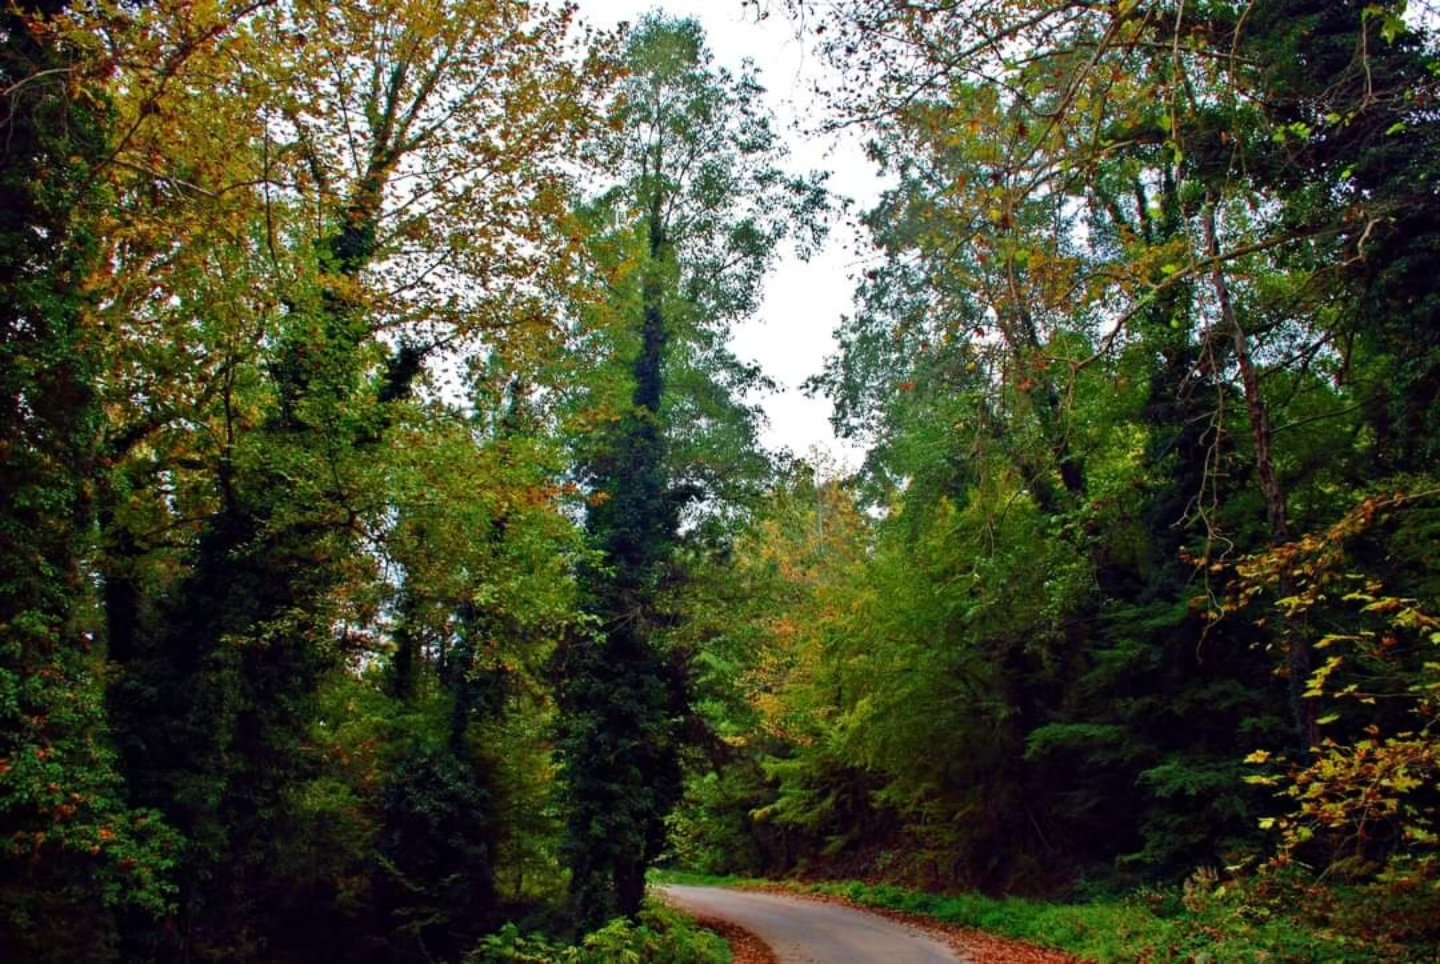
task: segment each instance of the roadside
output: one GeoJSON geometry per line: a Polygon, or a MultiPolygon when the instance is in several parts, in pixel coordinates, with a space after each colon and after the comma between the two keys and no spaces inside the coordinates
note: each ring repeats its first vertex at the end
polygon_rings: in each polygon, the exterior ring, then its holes
{"type": "MultiPolygon", "coordinates": [[[[1023,942],[980,932],[974,929],[945,924],[928,917],[897,910],[866,905],[839,895],[801,892],[781,884],[747,882],[741,885],[718,889],[782,896],[788,900],[820,905],[847,907],[860,913],[881,916],[902,925],[908,930],[919,932],[948,947],[969,964],[1078,964],[1081,959],[1062,952],[1036,947],[1023,942]]],[[[726,917],[719,908],[711,912],[697,911],[693,903],[666,901],[692,916],[700,926],[718,933],[730,943],[737,964],[780,964],[780,958],[761,936],[750,930],[740,921],[726,917]]]]}
{"type": "Polygon", "coordinates": [[[733,964],[780,964],[779,959],[766,943],[754,933],[733,922],[709,915],[691,914],[692,918],[699,927],[713,932],[721,936],[730,946],[733,956],[733,964]]]}
{"type": "Polygon", "coordinates": [[[974,929],[944,924],[923,916],[893,909],[870,906],[835,895],[803,894],[806,899],[838,903],[884,916],[924,931],[945,942],[959,954],[976,964],[1081,964],[1083,959],[1063,952],[1034,946],[1020,941],[985,933],[974,929]]]}
{"type": "Polygon", "coordinates": [[[776,881],[663,872],[654,877],[656,884],[702,886],[765,891],[833,903],[845,903],[924,930],[979,964],[1065,964],[1076,961],[1208,960],[1217,962],[1296,961],[1354,964],[1386,962],[1440,961],[1437,945],[1418,935],[1406,944],[1386,939],[1374,931],[1420,920],[1410,905],[1392,902],[1382,919],[1354,920],[1353,902],[1317,909],[1303,882],[1273,875],[1252,880],[1195,877],[1182,887],[1138,889],[1131,894],[1072,902],[1054,902],[968,893],[940,894],[863,881],[776,881]]]}
{"type": "Polygon", "coordinates": [[[774,889],[736,888],[674,884],[661,887],[656,896],[679,911],[707,920],[719,920],[738,927],[766,945],[778,964],[815,964],[819,962],[845,962],[863,964],[973,964],[970,957],[957,954],[945,938],[902,920],[838,901],[816,900],[774,889]]]}

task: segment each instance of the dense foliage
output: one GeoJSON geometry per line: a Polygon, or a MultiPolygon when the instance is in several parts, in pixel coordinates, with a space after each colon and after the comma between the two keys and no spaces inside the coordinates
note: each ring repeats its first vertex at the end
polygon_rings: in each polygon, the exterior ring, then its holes
{"type": "Polygon", "coordinates": [[[784,151],[753,98],[760,88],[749,74],[737,78],[712,67],[697,24],[649,18],[632,34],[625,51],[627,73],[614,108],[616,136],[600,145],[606,165],[622,179],[594,200],[587,213],[606,252],[607,298],[595,313],[618,318],[624,339],[613,350],[630,364],[619,384],[630,398],[609,399],[612,415],[581,455],[589,501],[585,527],[596,556],[581,572],[583,604],[593,626],[566,646],[561,663],[562,756],[568,801],[572,891],[581,919],[596,926],[618,913],[635,916],[643,899],[646,869],[665,850],[665,819],[681,796],[681,743],[689,713],[683,654],[664,646],[665,598],[685,581],[685,565],[677,558],[682,514],[690,516],[692,553],[714,541],[723,518],[757,481],[754,414],[736,398],[755,376],[730,357],[723,340],[730,324],[755,310],[760,282],[781,238],[797,230],[811,230],[825,198],[816,183],[787,176],[777,165],[784,151]]]}
{"type": "MultiPolygon", "coordinates": [[[[1427,17],[1390,2],[749,2],[761,14],[789,12],[836,71],[822,125],[862,132],[890,187],[860,222],[870,241],[836,353],[812,383],[868,458],[852,477],[759,448],[761,371],[730,353],[728,331],[753,313],[783,242],[813,250],[833,206],[819,177],[790,174],[753,70],[716,67],[697,24],[653,15],[612,37],[539,0],[35,3],[0,13],[0,959],[31,961],[726,960],[722,946],[643,901],[646,870],[664,859],[718,872],[863,874],[938,890],[1133,897],[1068,921],[1122,920],[1145,948],[1201,942],[1207,928],[1283,956],[1420,954],[1439,940],[1440,340],[1435,282],[1440,243],[1440,66],[1427,17]]],[[[969,897],[963,915],[1009,914],[1011,906],[969,897]]]]}
{"type": "Polygon", "coordinates": [[[836,429],[868,446],[868,462],[852,481],[793,475],[738,544],[731,564],[691,600],[700,622],[717,606],[727,613],[724,677],[747,698],[712,706],[742,759],[691,783],[692,808],[677,826],[680,852],[711,872],[860,872],[934,887],[1051,894],[1166,884],[1202,868],[1197,888],[1244,889],[1257,906],[1329,908],[1311,918],[1389,954],[1433,942],[1440,887],[1434,855],[1436,520],[1434,287],[1413,272],[1433,263],[1436,59],[1430,40],[1400,4],[891,3],[788,4],[844,77],[830,92],[834,126],[862,126],[892,186],[862,220],[874,245],[835,356],[811,385],[836,403],[836,429]]]}

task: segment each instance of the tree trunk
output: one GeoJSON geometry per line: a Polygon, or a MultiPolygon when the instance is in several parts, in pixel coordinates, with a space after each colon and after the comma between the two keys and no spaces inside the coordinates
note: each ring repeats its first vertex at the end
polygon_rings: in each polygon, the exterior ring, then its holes
{"type": "MultiPolygon", "coordinates": [[[[1268,412],[1250,352],[1247,334],[1234,307],[1220,258],[1214,201],[1206,207],[1203,223],[1206,251],[1211,267],[1211,280],[1222,324],[1231,336],[1244,394],[1255,452],[1256,470],[1265,503],[1272,544],[1278,547],[1290,541],[1284,493],[1275,468],[1272,450],[1272,433],[1268,412]]],[[[1287,646],[1290,700],[1302,753],[1318,745],[1320,740],[1314,705],[1303,696],[1313,669],[1313,649],[1303,634],[1291,634],[1287,646]]],[[[1293,593],[1293,582],[1283,577],[1280,591],[1285,597],[1293,593]]]]}

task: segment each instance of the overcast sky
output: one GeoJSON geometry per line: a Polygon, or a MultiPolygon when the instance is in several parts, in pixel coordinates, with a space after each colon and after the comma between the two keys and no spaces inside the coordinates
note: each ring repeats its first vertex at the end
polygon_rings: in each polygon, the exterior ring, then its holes
{"type": "MultiPolygon", "coordinates": [[[[832,331],[850,306],[854,255],[850,253],[852,232],[837,225],[825,250],[806,264],[787,254],[766,283],[764,303],[757,317],[734,331],[733,347],[739,357],[758,362],[783,390],[762,400],[771,424],[761,438],[771,449],[785,447],[804,457],[814,445],[827,450],[848,467],[858,467],[860,453],[835,441],[828,422],[831,406],[823,399],[807,399],[798,389],[803,380],[817,373],[834,346],[832,331]]],[[[817,57],[804,49],[786,18],[777,14],[760,23],[735,0],[577,0],[582,18],[606,29],[623,20],[633,23],[646,13],[658,9],[673,16],[694,18],[703,25],[717,65],[735,70],[747,56],[757,64],[779,127],[790,143],[794,170],[831,170],[831,186],[836,192],[855,198],[860,210],[873,204],[880,186],[856,142],[798,135],[796,119],[814,115],[816,107],[809,92],[821,66],[817,57]]]]}

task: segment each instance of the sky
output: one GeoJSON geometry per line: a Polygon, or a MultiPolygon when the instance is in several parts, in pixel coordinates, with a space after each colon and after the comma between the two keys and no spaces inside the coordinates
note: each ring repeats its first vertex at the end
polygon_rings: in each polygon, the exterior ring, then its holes
{"type": "MultiPolygon", "coordinates": [[[[832,331],[850,308],[855,265],[853,226],[835,225],[823,252],[803,263],[787,250],[766,283],[762,306],[755,318],[737,327],[731,341],[738,357],[759,363],[781,390],[760,400],[770,421],[761,438],[769,449],[787,448],[806,457],[816,448],[828,454],[838,469],[857,468],[864,453],[835,438],[829,424],[830,402],[804,397],[799,385],[819,371],[835,346],[832,331]]],[[[577,0],[582,18],[606,29],[623,20],[633,23],[656,8],[671,16],[695,18],[703,26],[717,65],[735,70],[747,56],[756,63],[779,129],[786,135],[791,151],[790,165],[795,171],[829,170],[831,190],[854,199],[857,211],[870,207],[877,198],[881,185],[857,140],[799,134],[796,120],[816,116],[818,109],[810,92],[824,65],[797,37],[791,24],[779,13],[759,22],[735,0],[577,0]]]]}

